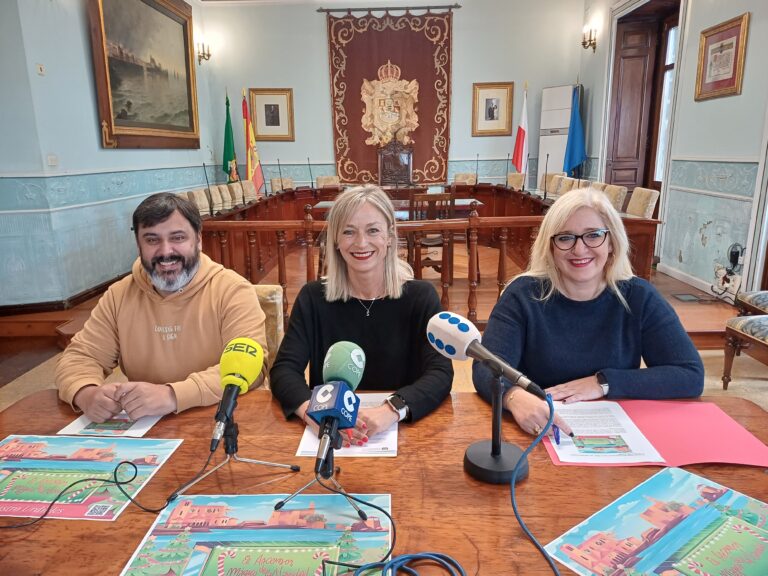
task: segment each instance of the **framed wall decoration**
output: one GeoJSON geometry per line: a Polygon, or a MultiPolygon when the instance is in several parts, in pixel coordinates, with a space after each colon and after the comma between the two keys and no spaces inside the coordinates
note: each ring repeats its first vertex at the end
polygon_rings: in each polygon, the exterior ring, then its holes
{"type": "Polygon", "coordinates": [[[199,148],[199,132],[192,35],[192,8],[181,0],[87,0],[102,146],[106,148],[199,148]]]}
{"type": "Polygon", "coordinates": [[[724,96],[741,94],[748,29],[750,12],[737,17],[702,31],[700,37],[695,97],[695,101],[724,96]]]}
{"type": "Polygon", "coordinates": [[[252,121],[254,125],[254,135],[256,140],[269,141],[295,141],[294,124],[292,88],[256,89],[252,88],[249,91],[252,121]]]}
{"type": "Polygon", "coordinates": [[[507,136],[512,134],[512,110],[514,82],[506,83],[473,83],[472,136],[507,136]]]}

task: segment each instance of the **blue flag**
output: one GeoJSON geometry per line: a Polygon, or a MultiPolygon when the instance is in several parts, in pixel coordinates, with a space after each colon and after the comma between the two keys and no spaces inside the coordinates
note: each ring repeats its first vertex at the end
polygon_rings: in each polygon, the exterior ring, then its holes
{"type": "Polygon", "coordinates": [[[584,133],[579,108],[579,99],[578,86],[574,86],[572,96],[572,104],[567,143],[564,160],[563,170],[570,177],[574,176],[574,170],[580,166],[586,159],[585,142],[584,133]]]}

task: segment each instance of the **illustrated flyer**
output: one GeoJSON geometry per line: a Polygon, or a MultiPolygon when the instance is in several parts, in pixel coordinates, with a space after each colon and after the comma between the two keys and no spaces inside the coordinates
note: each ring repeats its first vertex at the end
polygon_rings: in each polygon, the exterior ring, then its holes
{"type": "Polygon", "coordinates": [[[134,437],[143,437],[156,422],[160,420],[161,416],[146,416],[134,421],[130,419],[126,412],[122,411],[111,418],[101,423],[96,423],[90,420],[87,416],[83,415],[58,432],[59,435],[113,436],[134,437]]]}
{"type": "MultiPolygon", "coordinates": [[[[321,574],[334,575],[338,573],[331,564],[323,571],[322,560],[359,564],[379,561],[387,552],[390,545],[390,523],[386,516],[373,508],[362,506],[369,518],[363,522],[344,496],[334,494],[300,494],[289,501],[279,510],[274,509],[275,504],[284,499],[287,495],[205,495],[181,496],[160,514],[121,574],[125,576],[155,576],[171,574],[189,576],[253,575],[266,576],[313,576],[321,574]]],[[[355,495],[390,512],[391,507],[389,494],[355,495]]]]}
{"type": "Polygon", "coordinates": [[[545,547],[550,555],[576,572],[583,575],[622,576],[656,575],[663,576],[768,576],[768,505],[704,478],[677,468],[665,468],[614,502],[545,547]]]}
{"type": "MultiPolygon", "coordinates": [[[[47,514],[47,518],[100,520],[105,521],[115,520],[129,502],[115,484],[103,482],[114,478],[114,471],[120,462],[129,461],[136,466],[138,473],[135,479],[121,488],[132,496],[136,495],[183,441],[179,440],[157,439],[11,435],[0,442],[0,516],[39,517],[59,493],[70,484],[80,479],[90,479],[74,486],[63,495],[47,514]]],[[[119,470],[118,479],[126,480],[133,475],[133,467],[125,465],[119,470]]]]}

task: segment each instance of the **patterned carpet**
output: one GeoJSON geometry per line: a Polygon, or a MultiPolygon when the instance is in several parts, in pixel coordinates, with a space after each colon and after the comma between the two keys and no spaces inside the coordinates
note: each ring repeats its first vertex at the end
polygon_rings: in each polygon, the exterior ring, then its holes
{"type": "MultiPolygon", "coordinates": [[[[723,364],[723,353],[719,351],[701,351],[705,369],[705,388],[704,395],[727,395],[748,398],[768,411],[768,367],[761,363],[745,355],[735,358],[732,374],[732,380],[727,391],[723,391],[721,379],[723,364]]],[[[25,396],[42,389],[54,388],[53,381],[54,370],[59,355],[56,355],[16,379],[0,389],[0,410],[4,409],[25,396]]],[[[455,362],[454,391],[473,391],[471,380],[471,362],[455,362]]],[[[119,371],[110,377],[111,381],[125,378],[119,371]]]]}

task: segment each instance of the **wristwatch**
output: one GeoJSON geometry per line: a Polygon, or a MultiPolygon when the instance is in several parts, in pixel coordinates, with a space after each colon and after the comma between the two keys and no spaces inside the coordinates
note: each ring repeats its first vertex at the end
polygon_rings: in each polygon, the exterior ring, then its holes
{"type": "Polygon", "coordinates": [[[386,398],[387,403],[398,415],[398,421],[402,421],[406,419],[409,415],[409,410],[407,405],[402,397],[396,394],[393,394],[386,398]]]}
{"type": "Polygon", "coordinates": [[[608,381],[605,375],[601,371],[597,371],[595,375],[599,385],[602,389],[604,397],[608,395],[609,391],[609,386],[608,381]]]}

